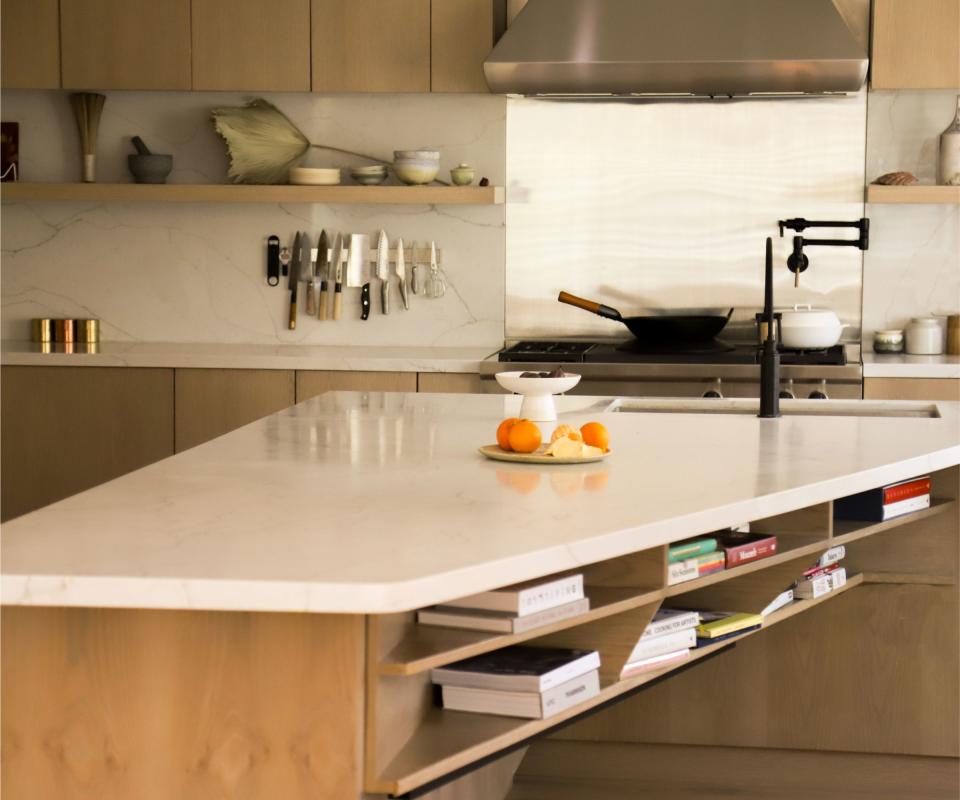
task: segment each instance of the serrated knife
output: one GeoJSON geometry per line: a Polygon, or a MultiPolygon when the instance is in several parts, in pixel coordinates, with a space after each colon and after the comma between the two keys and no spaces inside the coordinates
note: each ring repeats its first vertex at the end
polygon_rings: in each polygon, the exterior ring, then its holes
{"type": "Polygon", "coordinates": [[[295,237],[292,254],[292,261],[289,271],[289,276],[288,285],[290,292],[290,304],[288,322],[288,328],[295,331],[297,318],[297,300],[298,284],[300,279],[301,263],[301,235],[298,231],[295,237]]]}
{"type": "Polygon", "coordinates": [[[378,238],[376,268],[376,274],[380,282],[381,302],[382,314],[388,314],[390,309],[389,294],[389,241],[387,235],[381,228],[378,238]]]}
{"type": "Polygon", "coordinates": [[[316,264],[320,282],[318,304],[318,318],[321,320],[326,320],[328,316],[327,302],[328,284],[330,277],[330,262],[329,243],[325,230],[322,230],[318,242],[316,264]]]}
{"type": "Polygon", "coordinates": [[[333,320],[340,320],[341,316],[342,304],[343,265],[342,261],[343,239],[342,234],[338,233],[335,239],[332,256],[332,262],[334,270],[335,280],[332,315],[333,320]]]}
{"type": "Polygon", "coordinates": [[[408,288],[406,274],[404,244],[403,239],[399,238],[396,243],[396,248],[397,252],[395,264],[395,272],[398,278],[400,293],[405,311],[409,309],[409,301],[408,288]]]}

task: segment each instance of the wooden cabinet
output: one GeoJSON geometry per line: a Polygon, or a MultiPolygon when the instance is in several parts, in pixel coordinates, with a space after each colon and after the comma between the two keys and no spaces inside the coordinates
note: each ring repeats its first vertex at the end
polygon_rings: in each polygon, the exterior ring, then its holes
{"type": "Polygon", "coordinates": [[[960,88],[960,0],[873,0],[873,41],[871,63],[871,83],[873,89],[919,89],[960,88]]]}
{"type": "Polygon", "coordinates": [[[0,51],[2,62],[0,69],[0,82],[3,88],[60,88],[60,76],[59,6],[57,0],[1,0],[0,5],[0,15],[2,19],[0,51]]]}
{"type": "Polygon", "coordinates": [[[192,0],[192,88],[198,90],[281,91],[310,91],[310,0],[192,0]]]}
{"type": "Polygon", "coordinates": [[[493,47],[496,19],[494,0],[444,0],[440,3],[434,2],[431,7],[431,92],[489,92],[482,68],[483,62],[493,47]]]}
{"type": "Polygon", "coordinates": [[[186,90],[191,89],[191,0],[60,0],[60,27],[63,88],[101,90],[186,90]]]}
{"type": "Polygon", "coordinates": [[[960,401],[960,379],[928,379],[906,378],[864,378],[864,399],[883,400],[923,400],[960,401]]]}
{"type": "Polygon", "coordinates": [[[430,0],[312,0],[312,89],[316,92],[430,92],[430,0]]]}
{"type": "Polygon", "coordinates": [[[0,484],[2,495],[0,515],[5,520],[33,510],[173,454],[173,370],[160,369],[70,367],[3,367],[0,397],[0,426],[4,432],[0,457],[0,484]]]}
{"type": "Polygon", "coordinates": [[[275,370],[177,369],[175,387],[175,416],[176,424],[175,449],[179,452],[203,443],[263,417],[292,406],[295,402],[294,371],[275,370]]]}
{"type": "Polygon", "coordinates": [[[360,372],[338,371],[297,371],[296,376],[296,397],[298,403],[322,393],[330,391],[371,391],[394,392],[417,392],[417,374],[412,372],[360,372]]]}
{"type": "Polygon", "coordinates": [[[474,373],[420,373],[418,377],[418,386],[417,391],[428,393],[485,393],[489,391],[497,393],[503,393],[503,391],[495,381],[482,381],[479,375],[474,373]]]}

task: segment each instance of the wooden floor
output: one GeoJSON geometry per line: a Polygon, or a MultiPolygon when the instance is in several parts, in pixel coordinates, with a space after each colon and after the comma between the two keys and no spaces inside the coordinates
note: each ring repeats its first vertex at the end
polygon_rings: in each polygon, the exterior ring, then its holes
{"type": "Polygon", "coordinates": [[[960,795],[960,759],[949,758],[894,756],[765,749],[547,741],[532,745],[517,772],[507,800],[636,800],[644,798],[690,800],[697,798],[736,798],[740,800],[853,800],[861,798],[875,800],[956,800],[960,795]]]}

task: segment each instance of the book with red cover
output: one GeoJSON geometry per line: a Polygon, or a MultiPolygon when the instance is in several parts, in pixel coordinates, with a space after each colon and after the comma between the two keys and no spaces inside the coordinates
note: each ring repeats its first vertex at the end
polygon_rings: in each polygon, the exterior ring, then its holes
{"type": "Polygon", "coordinates": [[[747,533],[734,531],[723,533],[719,538],[721,548],[725,552],[727,568],[733,567],[774,555],[777,551],[777,537],[772,535],[747,533]]]}

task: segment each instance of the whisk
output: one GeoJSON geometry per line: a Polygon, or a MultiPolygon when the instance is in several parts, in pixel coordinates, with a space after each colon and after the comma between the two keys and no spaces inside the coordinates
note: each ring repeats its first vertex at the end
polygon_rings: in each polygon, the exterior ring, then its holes
{"type": "Polygon", "coordinates": [[[75,93],[70,96],[71,103],[76,117],[83,155],[82,182],[95,182],[96,160],[96,146],[98,131],[102,110],[106,97],[100,94],[90,93],[75,93]]]}

